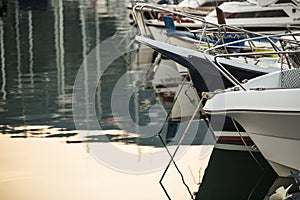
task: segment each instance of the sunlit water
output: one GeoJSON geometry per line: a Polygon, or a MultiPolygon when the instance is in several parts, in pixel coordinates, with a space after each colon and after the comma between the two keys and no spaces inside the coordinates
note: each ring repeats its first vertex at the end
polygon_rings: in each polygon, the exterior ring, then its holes
{"type": "Polygon", "coordinates": [[[9,160],[0,173],[0,198],[25,199],[81,199],[85,196],[89,199],[167,199],[166,191],[171,199],[189,199],[193,198],[204,199],[257,199],[263,196],[274,179],[272,172],[265,173],[248,153],[224,152],[214,152],[208,168],[208,173],[204,174],[215,141],[210,132],[207,137],[199,135],[207,130],[203,121],[191,125],[189,136],[178,151],[175,165],[171,164],[164,180],[165,192],[158,182],[170,161],[170,154],[174,153],[181,135],[177,136],[175,143],[169,143],[168,136],[172,130],[180,130],[182,135],[189,121],[178,123],[165,121],[172,104],[159,102],[150,85],[144,79],[147,68],[134,66],[133,62],[136,55],[136,46],[133,42],[136,31],[129,23],[125,1],[55,1],[39,0],[41,1],[10,1],[5,14],[0,19],[0,65],[1,69],[0,94],[0,123],[4,139],[1,148],[3,162],[9,160]],[[124,98],[127,91],[135,91],[129,96],[128,109],[131,116],[114,114],[112,106],[112,94],[118,81],[128,72],[124,86],[128,89],[116,94],[115,98],[124,98]],[[105,59],[116,52],[101,48],[97,50],[97,45],[113,37],[113,40],[129,48],[131,52],[117,58],[104,71],[103,67],[105,59]],[[84,129],[79,129],[74,120],[73,104],[74,84],[79,69],[83,69],[82,94],[76,105],[83,105],[79,126],[83,124],[84,129]],[[100,77],[94,94],[95,102],[91,106],[89,92],[89,82],[95,73],[100,77]],[[85,62],[94,51],[98,56],[100,51],[108,56],[94,57],[96,67],[93,72],[85,62]],[[159,121],[151,135],[141,135],[140,127],[159,121]],[[99,129],[90,124],[91,110],[96,112],[99,129]],[[57,164],[53,169],[51,162],[63,163],[67,161],[70,166],[57,164]],[[152,107],[158,103],[162,105],[166,113],[161,113],[159,107],[152,107]],[[74,147],[80,148],[91,155],[90,158],[74,147]],[[261,181],[264,174],[271,175],[267,181],[261,181]],[[129,127],[130,119],[140,126],[129,127]],[[12,192],[17,184],[20,196],[12,192]],[[27,186],[37,187],[38,192],[27,186]],[[168,149],[164,148],[164,143],[168,143],[168,149]],[[47,155],[49,163],[43,159],[47,155]],[[160,131],[163,138],[157,137],[160,131]],[[235,160],[225,159],[234,156],[235,160]],[[240,178],[244,172],[246,178],[240,178]],[[58,192],[54,194],[49,190],[54,190],[58,192]],[[54,141],[59,141],[59,147],[54,141]],[[175,168],[180,169],[181,175],[175,168]]]}

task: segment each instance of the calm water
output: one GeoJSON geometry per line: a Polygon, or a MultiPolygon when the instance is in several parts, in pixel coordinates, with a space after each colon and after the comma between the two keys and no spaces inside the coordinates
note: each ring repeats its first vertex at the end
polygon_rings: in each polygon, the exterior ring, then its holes
{"type": "MultiPolygon", "coordinates": [[[[70,128],[74,127],[71,107],[73,87],[77,72],[83,60],[96,45],[115,33],[120,30],[129,28],[127,23],[123,20],[125,14],[124,3],[115,1],[102,10],[96,5],[96,2],[82,1],[21,1],[17,2],[11,1],[8,5],[8,10],[6,16],[1,19],[1,63],[1,114],[2,124],[16,125],[33,124],[45,124],[65,127],[70,128]]],[[[126,66],[113,68],[110,77],[116,76],[126,70],[126,66]]]]}
{"type": "MultiPolygon", "coordinates": [[[[141,174],[163,170],[169,161],[169,156],[163,146],[163,142],[155,134],[143,136],[137,134],[139,130],[129,125],[128,116],[121,113],[114,115],[111,104],[113,91],[118,81],[128,72],[123,85],[126,89],[114,96],[118,99],[125,98],[128,92],[133,94],[129,98],[129,113],[133,121],[142,126],[151,123],[151,117],[162,123],[166,117],[166,113],[160,113],[160,108],[150,106],[157,103],[157,97],[147,83],[142,82],[146,69],[141,70],[133,69],[133,62],[136,51],[132,42],[135,33],[134,28],[129,25],[126,2],[117,0],[111,1],[98,1],[42,0],[36,1],[20,0],[8,2],[7,9],[0,19],[0,59],[1,63],[0,96],[0,123],[3,134],[11,134],[11,138],[63,138],[68,145],[75,145],[82,140],[86,141],[86,147],[101,163],[118,171],[141,174]],[[78,70],[82,68],[83,78],[79,87],[82,94],[75,105],[82,105],[82,113],[74,114],[83,118],[79,125],[82,129],[77,131],[75,126],[72,105],[74,84],[78,70]],[[103,69],[104,62],[118,52],[107,49],[100,45],[101,56],[97,57],[97,45],[106,40],[110,39],[115,34],[114,44],[122,44],[125,51],[134,50],[113,60],[107,68],[103,69]],[[93,96],[89,94],[91,77],[98,73],[100,78],[93,96]],[[91,124],[91,114],[90,110],[94,110],[102,130],[100,131],[91,124]],[[96,50],[93,68],[83,60],[92,56],[96,50]],[[138,152],[139,161],[135,161],[137,156],[129,155],[131,151],[138,152]],[[132,134],[122,132],[123,128],[130,129],[132,134]],[[90,104],[91,98],[95,98],[95,104],[90,104]],[[110,152],[103,156],[99,154],[106,151],[110,152]],[[78,135],[84,136],[78,139],[78,135]]],[[[264,172],[247,152],[239,153],[228,151],[215,150],[213,154],[206,174],[200,169],[206,166],[204,161],[210,154],[211,149],[200,143],[214,144],[212,138],[200,138],[195,136],[198,140],[185,141],[196,147],[197,156],[189,158],[189,162],[179,166],[188,165],[187,171],[183,174],[184,178],[192,175],[191,192],[197,192],[196,199],[238,199],[261,199],[274,180],[274,175],[260,154],[256,155],[266,169],[264,172]],[[196,176],[204,178],[200,188],[196,176]]],[[[168,126],[158,127],[155,132],[161,131],[167,135],[175,129],[184,130],[188,123],[169,122],[168,126]]],[[[177,183],[186,192],[184,199],[190,199],[190,195],[185,188],[179,178],[177,183]]],[[[171,103],[162,104],[167,113],[170,109],[171,103]]],[[[172,199],[182,199],[182,195],[173,194],[172,199]]],[[[155,183],[159,188],[158,181],[162,173],[156,176],[155,183]]],[[[134,196],[130,199],[144,199],[140,195],[134,196]]],[[[161,190],[161,199],[168,199],[161,190]]],[[[124,185],[125,190],[130,190],[130,186],[124,185]]],[[[185,152],[185,147],[178,152],[185,152]]],[[[115,101],[119,106],[122,102],[115,101]]],[[[107,196],[98,198],[112,198],[107,196]]]]}

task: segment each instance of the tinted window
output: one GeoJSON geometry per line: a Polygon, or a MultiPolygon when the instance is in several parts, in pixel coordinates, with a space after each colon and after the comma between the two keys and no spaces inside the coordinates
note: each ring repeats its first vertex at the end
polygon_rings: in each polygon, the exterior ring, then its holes
{"type": "Polygon", "coordinates": [[[202,5],[201,3],[201,7],[213,7],[218,6],[224,2],[222,1],[208,1],[204,2],[202,5]]]}
{"type": "Polygon", "coordinates": [[[273,11],[268,11],[252,12],[234,13],[224,12],[224,16],[229,19],[232,18],[254,18],[271,17],[288,17],[288,15],[282,10],[271,10],[273,11]]]}
{"type": "Polygon", "coordinates": [[[274,3],[276,4],[289,3],[296,5],[295,2],[294,2],[290,0],[279,0],[276,2],[274,3]]]}

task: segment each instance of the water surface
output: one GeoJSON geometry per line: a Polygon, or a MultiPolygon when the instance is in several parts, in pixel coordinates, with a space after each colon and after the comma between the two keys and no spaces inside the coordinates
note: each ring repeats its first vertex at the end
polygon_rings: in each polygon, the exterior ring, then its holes
{"type": "MultiPolygon", "coordinates": [[[[161,103],[166,112],[163,116],[158,109],[149,109],[159,102],[156,95],[143,78],[147,68],[137,68],[132,64],[136,54],[136,46],[133,42],[136,31],[129,23],[125,1],[89,1],[51,0],[27,1],[21,0],[8,2],[6,11],[0,19],[0,60],[1,70],[0,88],[1,150],[0,157],[2,165],[0,176],[0,197],[4,199],[109,199],[168,199],[159,182],[170,159],[169,153],[175,151],[176,143],[169,143],[168,150],[164,146],[168,138],[173,138],[172,129],[184,131],[189,121],[179,122],[169,122],[166,117],[172,105],[168,102],[161,103]],[[158,131],[153,131],[152,135],[141,135],[139,130],[128,131],[123,129],[128,123],[128,115],[114,115],[111,106],[113,89],[120,79],[127,72],[125,88],[133,92],[129,99],[130,118],[141,127],[151,123],[151,115],[158,121],[166,122],[164,126],[157,127],[163,134],[163,140],[156,136],[158,131]],[[102,42],[112,38],[131,49],[131,53],[127,53],[113,61],[107,69],[103,70],[104,56],[95,57],[95,71],[91,70],[90,65],[85,62],[102,42]],[[72,101],[74,85],[78,71],[81,67],[86,75],[82,81],[82,100],[75,105],[83,105],[82,116],[86,119],[81,122],[87,129],[77,130],[74,122],[72,101]],[[91,106],[89,96],[84,93],[89,91],[88,84],[95,73],[101,76],[94,96],[95,102],[91,106]],[[95,110],[101,130],[90,127],[90,110],[95,110]]],[[[207,131],[203,122],[196,122],[190,130],[188,138],[179,150],[177,165],[171,164],[163,182],[166,190],[172,199],[187,199],[196,198],[203,199],[212,199],[209,195],[215,192],[207,178],[199,191],[213,146],[213,137],[205,138],[202,133],[207,131]],[[184,184],[176,166],[180,169],[186,183],[184,184]],[[206,185],[210,190],[205,190],[206,185]]],[[[240,200],[250,195],[248,190],[238,190],[243,193],[235,198],[240,200]]],[[[236,181],[228,179],[220,182],[235,187],[236,181]]],[[[106,58],[115,53],[106,49],[100,49],[101,53],[107,54],[106,58]]],[[[126,90],[119,94],[119,98],[126,96],[126,90]]],[[[218,171],[230,171],[217,167],[218,171]]],[[[248,175],[257,172],[247,170],[248,175]]],[[[262,193],[267,189],[262,187],[262,193]]],[[[245,180],[246,185],[249,180],[245,180]]]]}

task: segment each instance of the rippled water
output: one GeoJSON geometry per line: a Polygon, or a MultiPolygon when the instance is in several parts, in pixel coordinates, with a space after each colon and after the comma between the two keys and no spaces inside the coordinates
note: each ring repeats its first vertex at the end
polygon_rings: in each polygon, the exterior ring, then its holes
{"type": "MultiPolygon", "coordinates": [[[[0,19],[0,63],[1,67],[0,92],[0,124],[3,135],[13,139],[5,143],[0,151],[8,153],[10,148],[17,144],[21,146],[11,150],[12,158],[23,148],[19,138],[29,138],[23,145],[32,145],[39,139],[56,139],[72,148],[84,141],[85,150],[92,155],[92,159],[106,167],[96,170],[82,158],[77,173],[93,168],[90,176],[86,173],[71,183],[69,177],[64,179],[54,175],[52,181],[56,183],[54,189],[64,188],[66,193],[60,191],[52,198],[44,188],[35,196],[33,191],[25,193],[20,188],[19,193],[29,199],[59,199],[64,196],[82,199],[80,195],[86,196],[92,199],[122,198],[129,199],[168,199],[158,182],[170,160],[170,155],[176,151],[176,145],[169,143],[169,149],[163,148],[172,130],[179,130],[183,133],[189,122],[169,122],[164,120],[172,105],[168,102],[160,103],[149,84],[143,78],[147,68],[141,67],[136,68],[133,62],[137,53],[136,46],[133,42],[136,31],[129,23],[127,5],[125,1],[92,1],[48,0],[30,1],[8,1],[7,10],[0,19]],[[114,59],[107,68],[103,68],[109,58],[118,53],[117,51],[125,47],[132,51],[114,59]],[[77,88],[81,93],[72,105],[76,77],[82,69],[82,78],[77,88]],[[113,51],[97,45],[109,40],[121,45],[113,51]],[[113,99],[121,107],[128,107],[130,117],[123,113],[114,113],[113,99]],[[90,192],[87,186],[75,185],[83,188],[81,194],[78,189],[72,197],[70,188],[65,188],[68,184],[73,188],[76,181],[91,187],[90,192]],[[152,132],[142,136],[139,128],[152,123],[151,119],[155,119],[152,132]],[[118,82],[123,76],[125,82],[121,85],[122,90],[112,96],[118,82]],[[97,126],[91,123],[94,111],[97,119],[97,126]],[[130,127],[130,119],[140,126],[130,127]],[[164,106],[165,113],[161,113],[161,108],[152,106],[164,106]],[[163,134],[163,140],[156,135],[159,131],[163,134]],[[73,112],[74,106],[79,106],[81,110],[73,112]],[[96,90],[92,91],[90,83],[96,85],[96,90]],[[128,100],[127,104],[122,105],[122,99],[128,100]],[[86,177],[95,176],[95,180],[86,179],[86,177]],[[115,190],[121,193],[117,195],[112,194],[115,190]],[[79,122],[73,119],[77,117],[81,118],[79,122]],[[97,193],[97,186],[103,190],[97,193]],[[95,84],[92,76],[97,79],[95,84]],[[133,174],[140,174],[138,178],[133,174]],[[92,65],[89,59],[93,58],[92,65]],[[119,171],[126,172],[120,175],[119,171]],[[107,168],[113,170],[108,172],[107,168]],[[148,186],[152,191],[148,191],[148,186]]],[[[274,178],[270,171],[270,180],[263,183],[259,181],[263,174],[248,153],[214,153],[209,165],[209,173],[203,175],[214,143],[211,133],[205,138],[198,133],[208,132],[203,121],[191,125],[190,139],[183,141],[183,147],[179,148],[178,165],[188,186],[184,185],[175,165],[171,164],[165,181],[166,189],[173,199],[190,199],[191,195],[199,199],[214,199],[222,197],[241,200],[249,197],[251,191],[255,191],[260,198],[265,192],[274,178]],[[214,191],[222,189],[224,184],[234,187],[240,186],[247,189],[232,190],[225,195],[214,191]],[[247,180],[234,178],[234,174],[244,174],[244,168],[249,176],[245,176],[247,180]],[[221,159],[231,164],[219,168],[221,159]],[[237,159],[229,162],[226,158],[233,155],[237,159]],[[252,163],[238,167],[239,162],[252,163]],[[199,191],[199,184],[203,178],[204,182],[199,191]],[[233,176],[222,176],[223,172],[233,176]],[[250,177],[255,179],[249,182],[250,177]],[[246,162],[242,158],[248,158],[246,162]]],[[[21,174],[41,170],[40,168],[20,168],[8,165],[0,179],[0,193],[10,197],[11,188],[22,183],[23,176],[16,176],[16,171],[20,171],[21,174]],[[17,180],[6,187],[7,180],[14,180],[15,175],[17,180]]],[[[29,184],[33,182],[35,187],[42,185],[36,176],[23,184],[29,184]]],[[[69,173],[67,169],[57,167],[57,171],[62,171],[62,177],[69,173]]],[[[34,155],[40,164],[40,157],[33,152],[27,154],[34,155]]],[[[50,149],[60,148],[48,144],[50,149]]],[[[56,162],[52,153],[49,159],[56,162]]],[[[36,144],[41,152],[42,146],[36,144]]],[[[5,153],[0,159],[7,158],[5,153]]],[[[61,161],[66,159],[61,152],[62,157],[61,161]]],[[[252,199],[257,199],[254,194],[252,199]]],[[[69,160],[71,166],[73,161],[69,160]]]]}
{"type": "MultiPolygon", "coordinates": [[[[61,1],[49,1],[33,2],[21,1],[16,3],[10,2],[6,16],[2,18],[1,34],[3,42],[1,46],[1,72],[2,76],[1,83],[1,111],[2,124],[16,125],[41,123],[45,124],[72,127],[72,121],[71,102],[74,81],[78,70],[83,60],[96,45],[119,30],[128,29],[128,24],[123,19],[125,14],[124,7],[124,3],[113,2],[104,10],[98,9],[99,5],[91,5],[93,2],[61,1]]],[[[123,69],[113,71],[111,76],[115,76],[123,69]]]]}

